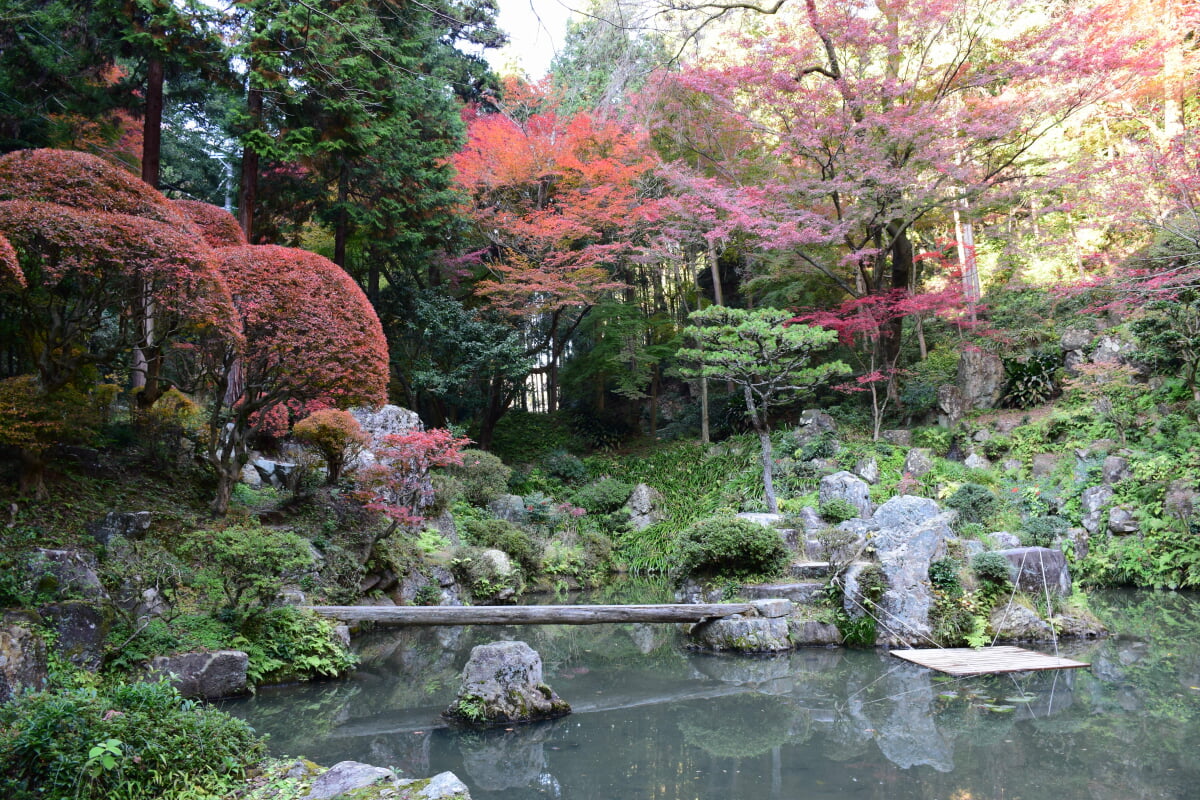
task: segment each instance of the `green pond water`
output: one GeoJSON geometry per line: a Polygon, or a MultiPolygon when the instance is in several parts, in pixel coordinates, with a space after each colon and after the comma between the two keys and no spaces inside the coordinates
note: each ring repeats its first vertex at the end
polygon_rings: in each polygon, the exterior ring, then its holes
{"type": "Polygon", "coordinates": [[[717,800],[847,797],[938,800],[1130,800],[1134,798],[1200,798],[1200,595],[1131,592],[1096,595],[1091,604],[1115,634],[1100,642],[1060,643],[1060,653],[1092,664],[1082,670],[949,679],[877,651],[806,649],[773,657],[719,656],[688,652],[671,625],[625,625],[438,628],[376,632],[355,641],[363,662],[355,676],[345,681],[263,690],[254,698],[225,706],[270,736],[275,754],[303,755],[325,765],[348,759],[395,767],[416,778],[451,769],[468,785],[474,798],[717,800]],[[504,639],[524,639],[543,656],[547,681],[576,711],[558,721],[478,732],[447,727],[439,714],[453,700],[458,675],[473,645],[504,639]]]}

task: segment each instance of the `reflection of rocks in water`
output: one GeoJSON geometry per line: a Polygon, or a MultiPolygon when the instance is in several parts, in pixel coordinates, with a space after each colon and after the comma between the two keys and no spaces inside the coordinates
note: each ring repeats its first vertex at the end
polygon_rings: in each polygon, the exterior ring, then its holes
{"type": "Polygon", "coordinates": [[[804,740],[811,734],[811,723],[804,711],[795,709],[777,697],[759,694],[743,694],[718,698],[704,703],[690,705],[678,725],[686,743],[717,757],[738,758],[759,756],[790,741],[794,731],[804,740]]]}
{"type": "Polygon", "coordinates": [[[890,666],[884,677],[868,682],[854,674],[848,683],[847,722],[834,727],[852,741],[862,736],[871,736],[882,754],[891,762],[904,769],[926,764],[943,773],[953,769],[953,748],[939,732],[933,718],[933,691],[929,670],[908,664],[897,663],[890,666]]]}
{"type": "Polygon", "coordinates": [[[430,767],[430,757],[432,737],[427,734],[402,733],[393,735],[373,737],[367,749],[372,763],[383,763],[398,768],[406,775],[428,775],[432,771],[430,767]]]}
{"type": "Polygon", "coordinates": [[[674,639],[672,630],[668,626],[638,623],[633,625],[630,631],[630,637],[638,651],[644,654],[649,654],[663,645],[672,643],[674,639]]]}
{"type": "Polygon", "coordinates": [[[794,687],[791,661],[787,655],[750,657],[713,655],[693,662],[699,671],[707,677],[726,683],[742,686],[750,686],[762,694],[789,694],[794,687]]]}
{"type": "MultiPolygon", "coordinates": [[[[920,765],[928,765],[941,772],[953,770],[953,748],[939,732],[933,718],[933,691],[928,670],[903,664],[899,669],[892,671],[880,682],[888,696],[888,700],[875,707],[887,710],[887,717],[875,717],[880,720],[876,725],[876,741],[881,751],[891,762],[904,769],[920,765]]],[[[874,716],[873,709],[868,709],[868,716],[874,716]]]]}
{"type": "Polygon", "coordinates": [[[457,739],[464,766],[474,783],[484,790],[497,791],[508,789],[548,789],[552,796],[559,796],[558,782],[549,774],[544,745],[554,732],[555,723],[551,722],[522,727],[519,733],[493,729],[462,734],[457,739]]]}

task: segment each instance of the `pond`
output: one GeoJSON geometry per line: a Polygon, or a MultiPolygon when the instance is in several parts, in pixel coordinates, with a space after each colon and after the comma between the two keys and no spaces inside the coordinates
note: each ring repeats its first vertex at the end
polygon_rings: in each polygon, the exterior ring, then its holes
{"type": "Polygon", "coordinates": [[[716,800],[847,797],[930,800],[1196,798],[1200,791],[1200,596],[1171,593],[1114,592],[1094,596],[1090,604],[1116,634],[1105,641],[1059,645],[1061,654],[1092,663],[1090,669],[950,679],[879,652],[811,648],[772,657],[716,656],[686,651],[672,625],[626,625],[441,628],[381,631],[356,640],[362,667],[346,681],[263,690],[255,697],[225,706],[270,736],[275,754],[301,754],[327,766],[347,758],[397,768],[416,778],[451,769],[470,787],[474,800],[547,797],[587,800],[716,800]],[[473,645],[511,637],[526,640],[545,660],[547,681],[576,711],[552,722],[475,732],[447,727],[439,714],[453,699],[459,673],[473,645]]]}

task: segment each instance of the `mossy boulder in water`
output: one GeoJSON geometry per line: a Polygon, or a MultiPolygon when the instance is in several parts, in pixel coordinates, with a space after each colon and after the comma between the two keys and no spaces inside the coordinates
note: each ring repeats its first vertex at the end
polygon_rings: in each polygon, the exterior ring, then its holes
{"type": "Polygon", "coordinates": [[[471,725],[486,725],[556,718],[570,713],[570,705],[543,682],[543,670],[541,656],[525,643],[517,641],[502,641],[474,647],[464,669],[457,698],[444,713],[449,718],[471,725]]]}

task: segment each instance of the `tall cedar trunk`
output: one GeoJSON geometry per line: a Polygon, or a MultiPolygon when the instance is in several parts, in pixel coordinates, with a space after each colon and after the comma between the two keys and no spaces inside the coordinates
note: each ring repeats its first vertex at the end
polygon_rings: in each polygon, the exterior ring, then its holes
{"type": "MultiPolygon", "coordinates": [[[[248,144],[243,149],[241,176],[241,186],[239,196],[239,219],[246,239],[253,243],[253,229],[259,177],[259,154],[248,144]]],[[[257,130],[261,128],[263,112],[263,94],[261,89],[251,86],[247,96],[247,107],[253,129],[257,130]]]]}
{"type": "MultiPolygon", "coordinates": [[[[155,190],[159,188],[160,176],[164,70],[162,60],[153,57],[148,63],[143,126],[143,142],[141,160],[141,179],[155,190]]],[[[146,286],[139,281],[139,302],[142,306],[141,341],[132,351],[131,386],[135,389],[143,389],[137,394],[139,407],[148,407],[157,397],[156,386],[157,380],[150,375],[151,370],[157,372],[148,361],[142,345],[149,346],[152,342],[154,321],[150,306],[149,292],[146,286]]]]}
{"type": "Polygon", "coordinates": [[[778,505],[773,484],[773,458],[769,430],[766,418],[766,408],[759,409],[755,403],[753,395],[749,386],[744,386],[743,390],[748,412],[760,442],[764,492],[769,513],[778,514],[778,505]]]}
{"type": "Polygon", "coordinates": [[[343,161],[340,167],[338,176],[337,193],[338,212],[335,228],[334,263],[346,270],[346,251],[349,228],[349,217],[346,207],[349,183],[349,166],[347,162],[343,161]]]}
{"type": "Polygon", "coordinates": [[[143,181],[153,188],[158,189],[160,180],[161,140],[164,70],[162,60],[153,57],[148,63],[144,117],[141,175],[143,181]]]}
{"type": "Polygon", "coordinates": [[[650,399],[649,420],[650,427],[649,434],[651,438],[655,438],[657,429],[658,401],[660,382],[660,371],[658,365],[654,364],[653,370],[650,399]]]}

